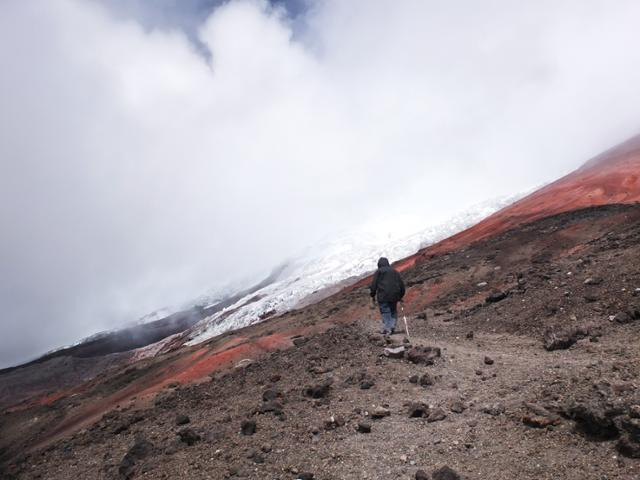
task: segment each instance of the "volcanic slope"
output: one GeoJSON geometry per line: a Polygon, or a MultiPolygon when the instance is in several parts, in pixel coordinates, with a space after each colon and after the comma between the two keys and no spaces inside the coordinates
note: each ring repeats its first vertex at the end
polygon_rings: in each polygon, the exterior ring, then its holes
{"type": "Polygon", "coordinates": [[[276,479],[346,479],[415,478],[419,469],[430,474],[446,465],[465,479],[640,479],[640,398],[638,391],[640,320],[640,205],[611,205],[572,211],[524,224],[456,250],[427,258],[403,272],[408,288],[405,306],[412,344],[403,343],[403,335],[392,335],[391,344],[377,333],[380,324],[364,286],[337,294],[316,304],[234,333],[236,347],[225,347],[236,367],[225,369],[209,363],[208,376],[198,384],[161,383],[146,391],[139,386],[157,372],[181,359],[214,347],[215,343],[166,353],[123,372],[105,374],[71,395],[5,412],[1,420],[5,478],[32,479],[105,478],[276,479]],[[278,335],[278,340],[245,362],[235,348],[278,335]],[[103,416],[108,401],[86,418],[79,414],[120,392],[121,401],[103,416]],[[401,358],[385,357],[383,348],[397,344],[408,349],[401,358]]]}

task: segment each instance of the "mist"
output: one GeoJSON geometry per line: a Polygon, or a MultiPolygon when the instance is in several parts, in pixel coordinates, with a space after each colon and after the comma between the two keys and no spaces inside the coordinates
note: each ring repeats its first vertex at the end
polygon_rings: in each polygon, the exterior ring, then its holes
{"type": "Polygon", "coordinates": [[[252,0],[214,2],[175,21],[156,21],[151,5],[123,13],[105,3],[80,0],[31,1],[7,0],[0,3],[0,52],[4,69],[0,77],[0,298],[0,365],[14,364],[97,331],[117,327],[164,306],[180,304],[211,290],[243,279],[258,280],[295,253],[337,233],[372,223],[415,231],[485,199],[519,192],[569,172],[591,157],[636,133],[640,124],[640,29],[640,4],[633,1],[451,1],[310,1],[292,16],[286,4],[252,0]]]}

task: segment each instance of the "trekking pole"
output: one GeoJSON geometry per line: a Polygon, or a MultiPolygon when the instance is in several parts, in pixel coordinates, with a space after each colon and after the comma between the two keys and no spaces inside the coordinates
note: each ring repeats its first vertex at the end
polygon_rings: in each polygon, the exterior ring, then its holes
{"type": "Polygon", "coordinates": [[[405,313],[404,315],[404,310],[403,303],[401,303],[401,310],[403,315],[403,319],[405,328],[406,336],[407,334],[407,338],[410,342],[410,337],[409,332],[407,319],[405,313]]]}

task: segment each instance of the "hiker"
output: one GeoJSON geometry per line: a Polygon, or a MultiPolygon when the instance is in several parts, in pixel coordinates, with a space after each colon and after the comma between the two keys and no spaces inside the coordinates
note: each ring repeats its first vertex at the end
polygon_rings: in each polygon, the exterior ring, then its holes
{"type": "Polygon", "coordinates": [[[405,293],[405,286],[399,273],[391,267],[387,258],[382,257],[377,261],[378,269],[374,275],[370,290],[371,295],[374,306],[377,299],[382,318],[383,326],[382,334],[387,335],[393,334],[395,330],[397,319],[397,302],[402,300],[405,293]]]}

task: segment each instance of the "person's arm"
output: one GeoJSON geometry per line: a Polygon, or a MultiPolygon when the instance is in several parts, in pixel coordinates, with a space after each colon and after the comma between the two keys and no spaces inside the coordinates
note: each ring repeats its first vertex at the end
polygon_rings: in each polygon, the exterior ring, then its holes
{"type": "Polygon", "coordinates": [[[370,295],[373,301],[375,302],[375,296],[377,292],[378,284],[378,275],[379,271],[376,271],[373,277],[372,284],[371,282],[370,289],[370,295]]]}
{"type": "Polygon", "coordinates": [[[398,277],[400,289],[400,300],[401,298],[401,301],[405,294],[405,286],[401,276],[398,273],[398,277]]]}

